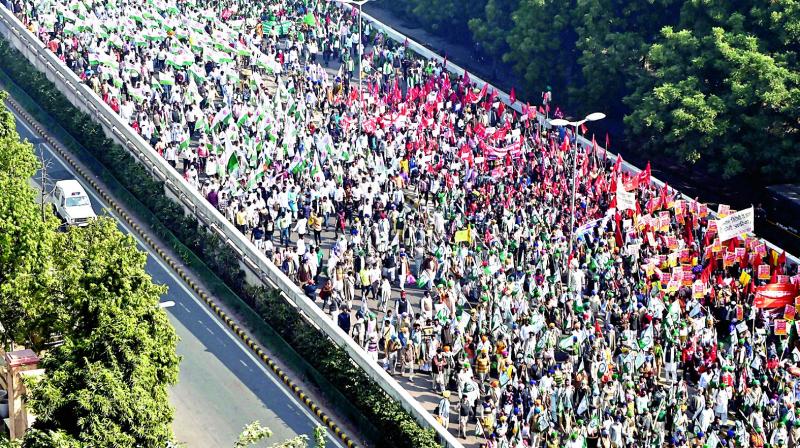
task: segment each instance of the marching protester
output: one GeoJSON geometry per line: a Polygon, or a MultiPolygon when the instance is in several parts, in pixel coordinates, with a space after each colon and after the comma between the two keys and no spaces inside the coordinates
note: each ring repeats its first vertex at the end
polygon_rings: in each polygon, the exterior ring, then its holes
{"type": "Polygon", "coordinates": [[[715,217],[706,205],[651,181],[649,168],[635,174],[594,144],[577,144],[572,130],[547,126],[540,114],[551,114],[549,101],[537,106],[499,100],[496,89],[450,73],[444,61],[423,60],[368,26],[358,34],[358,14],[334,2],[277,0],[253,3],[233,1],[16,0],[13,5],[16,15],[72,70],[285,273],[300,284],[373,359],[392,373],[420,378],[440,396],[435,413],[447,427],[453,414],[459,434],[491,447],[761,447],[788,447],[800,444],[800,363],[794,307],[800,281],[795,264],[751,235],[747,213],[720,204],[715,217]]]}

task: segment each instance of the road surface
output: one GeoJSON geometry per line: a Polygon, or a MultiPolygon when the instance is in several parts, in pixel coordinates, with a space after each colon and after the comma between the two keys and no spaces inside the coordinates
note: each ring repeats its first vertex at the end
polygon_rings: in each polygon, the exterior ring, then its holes
{"type": "MultiPolygon", "coordinates": [[[[73,171],[43,139],[15,114],[17,129],[21,137],[33,143],[37,154],[46,165],[45,191],[51,191],[56,181],[77,178],[89,194],[96,213],[113,217],[122,231],[135,237],[139,248],[148,253],[146,269],[156,283],[167,285],[169,289],[161,302],[172,301],[176,304],[166,310],[180,340],[177,351],[181,358],[179,383],[170,390],[170,400],[176,410],[173,428],[177,441],[189,447],[231,447],[244,426],[257,419],[274,432],[268,444],[282,441],[300,434],[306,434],[313,442],[313,430],[319,424],[313,416],[253,354],[159,258],[130,230],[90,186],[73,171]]],[[[337,438],[328,433],[328,446],[342,447],[337,438]]],[[[37,172],[35,182],[41,190],[41,174],[37,172]]]]}

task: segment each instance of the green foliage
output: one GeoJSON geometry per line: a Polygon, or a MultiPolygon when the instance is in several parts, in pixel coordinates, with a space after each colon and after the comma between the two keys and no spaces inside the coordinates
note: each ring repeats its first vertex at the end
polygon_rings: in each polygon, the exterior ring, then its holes
{"type": "Polygon", "coordinates": [[[41,363],[47,374],[30,385],[28,404],[37,416],[34,428],[45,433],[62,431],[85,446],[164,446],[170,439],[173,410],[169,404],[166,386],[177,383],[179,359],[175,353],[177,337],[164,312],[158,308],[159,297],[166,292],[166,287],[154,285],[145,270],[146,254],[137,250],[133,237],[121,234],[112,218],[101,218],[85,228],[74,228],[55,236],[53,269],[56,273],[48,302],[51,312],[46,313],[50,327],[64,342],[48,352],[41,363]]]}
{"type": "MultiPolygon", "coordinates": [[[[0,110],[0,320],[7,331],[3,338],[3,342],[34,339],[41,341],[39,322],[30,319],[31,315],[38,315],[37,309],[42,302],[42,291],[47,281],[47,272],[52,232],[56,225],[55,218],[43,222],[41,210],[35,205],[39,198],[27,182],[36,172],[39,163],[30,144],[21,142],[16,131],[13,115],[2,106],[0,110]]],[[[5,93],[0,92],[0,101],[5,98],[5,93]]],[[[44,218],[51,218],[48,213],[44,218]]]]}
{"type": "Polygon", "coordinates": [[[236,442],[234,444],[234,448],[246,448],[264,439],[272,436],[272,431],[268,428],[261,425],[259,421],[254,421],[244,427],[236,442]]]}
{"type": "Polygon", "coordinates": [[[508,45],[506,42],[507,26],[512,13],[519,7],[519,0],[487,0],[482,14],[469,20],[468,25],[474,37],[475,41],[479,43],[487,54],[494,55],[501,55],[508,51],[508,45]]]}
{"type": "Polygon", "coordinates": [[[555,103],[576,116],[598,110],[608,113],[611,127],[624,123],[628,147],[643,152],[643,156],[676,158],[681,164],[729,179],[737,177],[758,183],[795,182],[800,180],[800,153],[796,148],[800,132],[800,94],[798,90],[800,71],[800,0],[731,1],[727,0],[573,0],[564,3],[551,0],[482,0],[480,7],[463,7],[468,13],[451,14],[454,0],[411,1],[386,3],[387,7],[405,14],[428,30],[464,43],[462,23],[467,23],[473,38],[492,59],[506,61],[525,83],[516,90],[532,100],[551,85],[555,103]]]}
{"type": "Polygon", "coordinates": [[[634,110],[625,120],[632,137],[642,141],[645,149],[674,155],[688,164],[699,163],[726,178],[746,175],[765,182],[796,181],[800,167],[800,154],[795,147],[800,129],[797,118],[800,113],[800,75],[797,58],[798,42],[790,41],[800,23],[798,2],[786,2],[744,4],[711,2],[703,5],[687,2],[682,10],[680,28],[665,27],[659,39],[651,46],[647,55],[649,70],[641,75],[632,94],[625,100],[634,110]],[[779,5],[788,8],[782,11],[775,10],[779,5]],[[793,13],[793,21],[786,18],[793,13]]]}
{"type": "Polygon", "coordinates": [[[320,426],[316,426],[314,430],[315,448],[326,448],[327,443],[326,442],[326,433],[324,427],[320,426]]]}
{"type": "Polygon", "coordinates": [[[347,354],[306,321],[275,291],[245,286],[245,275],[233,250],[215,234],[199,227],[195,218],[186,215],[181,207],[165,196],[163,183],[156,180],[121,147],[104,137],[102,129],[87,116],[76,108],[40,73],[30,66],[26,59],[0,39],[0,67],[98,160],[113,171],[119,182],[161,220],[149,223],[157,234],[172,232],[268,323],[292,347],[340,392],[371,422],[380,430],[381,439],[376,441],[376,446],[412,446],[422,448],[437,448],[434,430],[423,428],[356,365],[352,361],[347,354]]]}
{"type": "Polygon", "coordinates": [[[171,425],[173,415],[166,388],[177,381],[179,359],[175,353],[177,336],[157,302],[167,288],[154,285],[145,270],[146,255],[138,250],[133,239],[122,234],[110,218],[100,218],[84,228],[74,228],[58,233],[56,220],[48,208],[42,213],[39,194],[26,184],[35,173],[38,163],[30,144],[20,143],[12,115],[4,108],[0,113],[0,229],[0,270],[0,312],[9,331],[5,335],[10,341],[38,350],[56,339],[61,342],[43,353],[40,367],[45,369],[44,375],[32,378],[28,384],[27,404],[37,417],[32,429],[24,437],[22,446],[28,448],[116,446],[120,447],[163,446],[172,438],[171,425]]]}

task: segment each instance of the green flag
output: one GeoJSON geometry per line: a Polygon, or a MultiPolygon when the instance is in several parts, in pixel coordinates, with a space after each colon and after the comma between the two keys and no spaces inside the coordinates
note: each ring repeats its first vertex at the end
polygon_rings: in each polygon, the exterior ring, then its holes
{"type": "Polygon", "coordinates": [[[230,174],[237,170],[239,166],[239,161],[237,156],[235,152],[233,152],[229,158],[227,164],[227,173],[230,174]]]}
{"type": "Polygon", "coordinates": [[[248,120],[249,116],[249,115],[245,113],[237,120],[236,124],[238,128],[240,128],[246,124],[248,120]]]}
{"type": "Polygon", "coordinates": [[[309,12],[303,17],[302,22],[306,25],[312,27],[316,26],[316,20],[312,12],[309,12]]]}

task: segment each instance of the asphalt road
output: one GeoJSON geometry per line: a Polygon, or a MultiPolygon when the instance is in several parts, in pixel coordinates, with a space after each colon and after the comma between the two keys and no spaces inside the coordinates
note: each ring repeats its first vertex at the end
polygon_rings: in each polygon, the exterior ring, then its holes
{"type": "MultiPolygon", "coordinates": [[[[306,434],[313,443],[313,430],[318,424],[317,420],[219,319],[145,246],[100,198],[98,194],[69,167],[47,143],[15,115],[19,135],[34,144],[37,154],[47,164],[45,190],[49,192],[56,181],[67,179],[78,179],[90,195],[93,208],[98,215],[108,215],[114,218],[122,231],[135,236],[139,249],[148,253],[146,269],[156,283],[167,285],[169,289],[161,302],[172,301],[176,304],[166,310],[180,340],[176,351],[182,358],[178,383],[170,392],[170,400],[176,410],[173,428],[177,440],[189,447],[231,447],[245,425],[256,419],[273,431],[269,444],[282,441],[300,434],[306,434]]],[[[336,437],[328,434],[328,446],[342,447],[336,437]]],[[[34,183],[41,189],[41,176],[38,172],[34,183]]]]}

